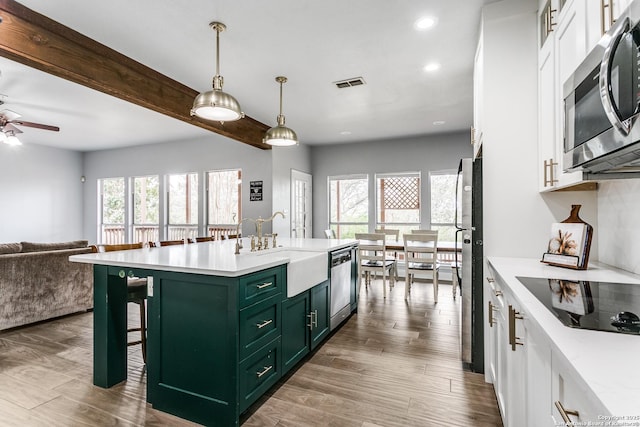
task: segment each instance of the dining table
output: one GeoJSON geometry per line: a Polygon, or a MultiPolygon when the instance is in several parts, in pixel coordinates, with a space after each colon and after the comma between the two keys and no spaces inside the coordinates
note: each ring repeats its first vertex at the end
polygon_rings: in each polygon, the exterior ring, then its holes
{"type": "MultiPolygon", "coordinates": [[[[452,274],[452,285],[454,281],[457,286],[452,286],[452,290],[453,298],[456,299],[457,289],[460,285],[457,270],[461,267],[462,255],[462,245],[463,244],[449,241],[437,241],[437,257],[439,265],[448,263],[452,274]]],[[[388,239],[390,240],[385,240],[385,247],[388,252],[404,252],[404,241],[402,240],[388,239]]],[[[400,258],[400,260],[404,258],[403,253],[400,258]]]]}

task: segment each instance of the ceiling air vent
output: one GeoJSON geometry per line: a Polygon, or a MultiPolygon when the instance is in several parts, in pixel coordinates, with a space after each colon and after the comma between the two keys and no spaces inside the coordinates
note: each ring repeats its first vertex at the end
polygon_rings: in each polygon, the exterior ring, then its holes
{"type": "Polygon", "coordinates": [[[333,82],[336,86],[336,87],[340,89],[350,87],[362,85],[366,84],[362,77],[354,77],[356,78],[352,78],[344,80],[333,82]]]}

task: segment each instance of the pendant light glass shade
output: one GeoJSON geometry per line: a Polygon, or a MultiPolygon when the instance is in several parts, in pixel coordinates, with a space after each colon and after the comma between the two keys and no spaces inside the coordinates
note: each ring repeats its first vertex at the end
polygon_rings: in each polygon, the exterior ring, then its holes
{"type": "Polygon", "coordinates": [[[279,76],[275,79],[280,85],[280,113],[277,117],[277,126],[270,128],[266,133],[263,142],[270,145],[277,146],[290,146],[299,144],[298,138],[295,132],[291,129],[285,126],[285,117],[282,113],[282,86],[287,80],[287,78],[283,76],[279,76]]]}
{"type": "Polygon", "coordinates": [[[211,22],[210,26],[216,33],[216,74],[213,79],[213,90],[199,94],[195,99],[190,114],[207,120],[218,121],[222,123],[226,121],[234,121],[244,117],[244,115],[238,102],[234,97],[222,91],[223,83],[223,78],[220,74],[219,69],[219,34],[227,28],[224,24],[217,22],[211,22]]]}
{"type": "Polygon", "coordinates": [[[8,145],[15,146],[23,145],[22,144],[22,142],[15,136],[14,132],[10,131],[6,132],[2,132],[0,138],[1,141],[8,145]]]}

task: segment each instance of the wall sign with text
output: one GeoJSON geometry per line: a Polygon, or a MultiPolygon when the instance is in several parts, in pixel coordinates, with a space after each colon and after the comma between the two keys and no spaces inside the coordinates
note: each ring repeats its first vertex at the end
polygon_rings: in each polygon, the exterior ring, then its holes
{"type": "Polygon", "coordinates": [[[262,201],[263,199],[263,181],[250,181],[250,201],[262,201]]]}

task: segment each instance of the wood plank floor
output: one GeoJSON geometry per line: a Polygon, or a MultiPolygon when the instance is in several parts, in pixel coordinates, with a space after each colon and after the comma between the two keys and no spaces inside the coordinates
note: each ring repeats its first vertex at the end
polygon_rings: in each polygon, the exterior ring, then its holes
{"type": "MultiPolygon", "coordinates": [[[[242,426],[352,426],[357,427],[398,426],[502,426],[492,385],[484,383],[484,376],[463,371],[459,359],[459,343],[458,332],[460,300],[452,301],[450,286],[441,284],[439,303],[434,305],[431,285],[418,283],[413,286],[411,299],[404,301],[404,284],[401,280],[386,298],[382,298],[382,288],[379,279],[369,289],[361,288],[358,312],[300,367],[285,378],[242,417],[242,426]]],[[[194,424],[153,409],[145,401],[146,376],[139,347],[129,347],[128,381],[106,390],[92,385],[92,313],[85,313],[0,333],[0,426],[7,426],[194,426],[194,424]]],[[[131,319],[137,319],[136,306],[130,303],[131,319]]]]}

